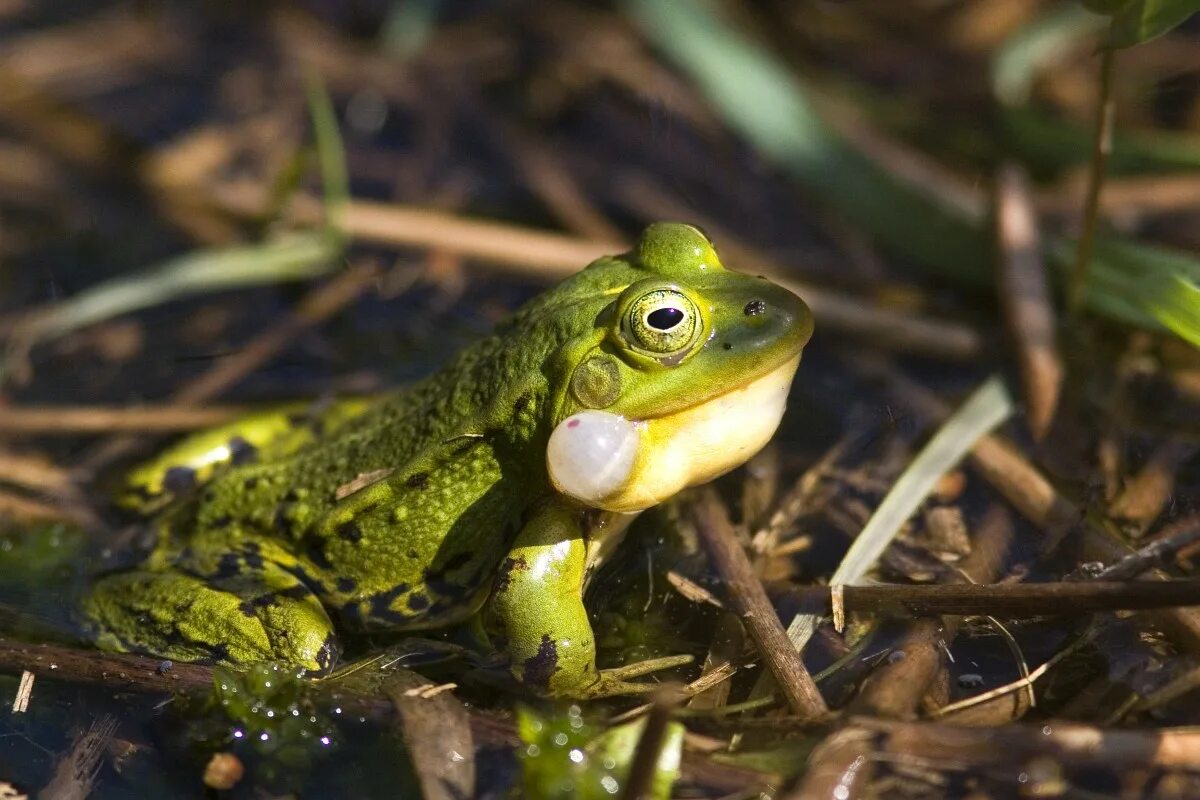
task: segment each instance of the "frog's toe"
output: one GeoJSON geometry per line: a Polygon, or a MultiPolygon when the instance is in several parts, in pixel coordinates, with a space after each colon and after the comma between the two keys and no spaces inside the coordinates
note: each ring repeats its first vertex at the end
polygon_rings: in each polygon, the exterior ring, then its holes
{"type": "Polygon", "coordinates": [[[584,699],[645,694],[654,692],[662,686],[656,682],[634,682],[630,680],[663,670],[680,666],[690,663],[695,659],[689,655],[678,655],[646,660],[611,669],[601,670],[598,679],[580,692],[580,696],[584,699]]]}

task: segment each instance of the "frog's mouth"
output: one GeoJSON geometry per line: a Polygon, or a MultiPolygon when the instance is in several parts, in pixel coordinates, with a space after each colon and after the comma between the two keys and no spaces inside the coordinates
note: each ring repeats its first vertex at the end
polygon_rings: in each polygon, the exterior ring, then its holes
{"type": "Polygon", "coordinates": [[[559,491],[593,507],[620,512],[635,512],[652,507],[687,487],[705,483],[747,461],[765,445],[777,429],[784,412],[789,389],[801,357],[797,354],[745,385],[662,416],[633,421],[603,411],[586,411],[571,417],[556,428],[546,452],[551,481],[559,491]]]}

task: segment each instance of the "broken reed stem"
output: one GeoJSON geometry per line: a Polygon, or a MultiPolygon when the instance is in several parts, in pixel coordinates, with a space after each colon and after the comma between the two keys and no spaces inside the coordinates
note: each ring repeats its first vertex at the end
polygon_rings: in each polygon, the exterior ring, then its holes
{"type": "Polygon", "coordinates": [[[1092,153],[1088,177],[1088,187],[1080,235],[1077,245],[1076,256],[1068,289],[1068,312],[1073,317],[1077,317],[1082,309],[1086,295],[1087,282],[1098,219],[1099,201],[1108,156],[1111,151],[1115,103],[1112,96],[1112,87],[1115,59],[1115,49],[1105,45],[1101,51],[1100,80],[1095,122],[1092,153]]]}
{"type": "Polygon", "coordinates": [[[694,507],[694,517],[699,535],[716,571],[722,580],[728,604],[739,615],[772,673],[780,690],[795,713],[801,717],[812,718],[824,715],[828,710],[811,676],[788,639],[783,626],[752,567],[746,554],[738,544],[724,506],[711,487],[702,492],[694,507]]]}
{"type": "Polygon", "coordinates": [[[1050,428],[1059,399],[1063,370],[1057,347],[1055,314],[1043,257],[1041,239],[1026,174],[1016,163],[1001,165],[996,182],[996,231],[999,255],[998,275],[1001,305],[1010,337],[1016,347],[1028,414],[1028,423],[1035,440],[1041,440],[1050,428]]]}
{"type": "Polygon", "coordinates": [[[0,433],[7,436],[60,435],[74,435],[82,433],[110,433],[114,432],[155,433],[186,431],[221,424],[248,412],[246,407],[227,406],[183,407],[169,406],[91,407],[87,406],[37,407],[0,407],[0,433]]]}
{"type": "MultiPolygon", "coordinates": [[[[991,616],[1008,619],[1108,611],[1153,609],[1200,605],[1200,579],[1166,581],[1133,581],[1125,582],[1081,581],[1034,583],[842,586],[843,604],[847,613],[899,614],[910,616],[946,615],[963,616],[991,616]]],[[[830,614],[831,592],[829,587],[798,588],[790,584],[767,583],[765,588],[773,602],[800,606],[803,613],[830,614]]]]}
{"type": "MultiPolygon", "coordinates": [[[[311,290],[291,314],[276,325],[260,333],[235,354],[183,386],[172,395],[172,402],[184,407],[196,406],[222,394],[274,357],[306,330],[330,318],[357,298],[380,274],[378,267],[370,261],[350,266],[327,282],[311,290]]],[[[77,471],[81,479],[88,479],[100,470],[135,450],[139,441],[133,436],[118,436],[104,442],[87,456],[77,471]]]]}

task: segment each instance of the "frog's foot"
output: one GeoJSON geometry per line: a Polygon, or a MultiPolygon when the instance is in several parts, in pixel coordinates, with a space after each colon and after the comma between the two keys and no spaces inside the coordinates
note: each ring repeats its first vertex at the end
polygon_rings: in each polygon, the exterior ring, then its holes
{"type": "Polygon", "coordinates": [[[652,693],[662,685],[654,682],[634,682],[630,680],[656,672],[690,663],[695,659],[689,655],[677,655],[646,660],[611,669],[601,670],[597,680],[579,691],[580,699],[587,699],[652,693]]]}
{"type": "Polygon", "coordinates": [[[108,650],[145,653],[174,660],[244,664],[278,659],[321,675],[331,669],[338,653],[331,623],[315,597],[298,581],[289,587],[264,584],[264,575],[248,575],[220,586],[180,571],[132,571],[113,574],[98,581],[83,603],[82,612],[96,644],[108,650]]]}

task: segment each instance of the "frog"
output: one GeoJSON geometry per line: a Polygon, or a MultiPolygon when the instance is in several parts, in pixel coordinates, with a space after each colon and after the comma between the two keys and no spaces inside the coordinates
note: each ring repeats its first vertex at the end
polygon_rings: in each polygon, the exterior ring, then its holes
{"type": "Polygon", "coordinates": [[[147,543],[135,562],[99,575],[80,602],[81,623],[99,647],[181,661],[238,664],[280,661],[321,677],[336,669],[345,633],[418,632],[479,625],[517,683],[536,695],[581,699],[644,692],[654,684],[637,680],[676,658],[599,670],[584,593],[637,514],[736,468],[764,447],[779,426],[801,355],[813,331],[812,315],[802,299],[773,281],[725,268],[709,236],[686,222],[649,224],[626,253],[599,258],[527,303],[431,376],[382,396],[344,398],[314,408],[293,404],[194,435],[132,473],[124,499],[147,512],[147,543]]]}

